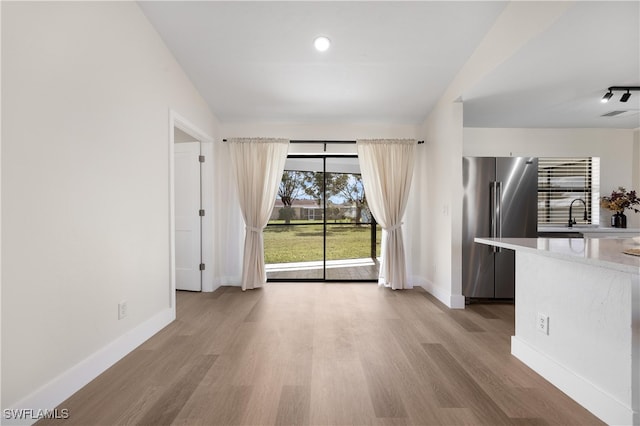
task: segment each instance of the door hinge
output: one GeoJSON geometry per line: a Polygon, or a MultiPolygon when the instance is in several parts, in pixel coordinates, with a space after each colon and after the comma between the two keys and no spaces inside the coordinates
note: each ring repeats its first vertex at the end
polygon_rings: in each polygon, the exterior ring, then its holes
{"type": "Polygon", "coordinates": [[[205,264],[203,263],[202,262],[199,266],[199,270],[202,271],[206,270],[205,269],[205,264]]]}
{"type": "Polygon", "coordinates": [[[205,156],[203,155],[199,155],[199,157],[198,158],[200,163],[204,163],[205,161],[205,156]]]}
{"type": "Polygon", "coordinates": [[[199,212],[199,216],[203,217],[204,215],[205,217],[205,211],[204,209],[200,209],[199,212]]]}

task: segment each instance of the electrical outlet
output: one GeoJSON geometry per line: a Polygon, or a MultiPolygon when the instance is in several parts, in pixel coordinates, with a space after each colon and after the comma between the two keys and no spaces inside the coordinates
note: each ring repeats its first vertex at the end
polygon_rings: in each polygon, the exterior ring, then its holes
{"type": "Polygon", "coordinates": [[[537,317],[536,327],[538,331],[546,335],[550,334],[549,333],[549,316],[543,313],[539,313],[538,312],[537,317]]]}
{"type": "Polygon", "coordinates": [[[121,302],[118,305],[118,319],[120,320],[124,319],[127,315],[128,313],[128,309],[127,302],[126,300],[121,302]]]}

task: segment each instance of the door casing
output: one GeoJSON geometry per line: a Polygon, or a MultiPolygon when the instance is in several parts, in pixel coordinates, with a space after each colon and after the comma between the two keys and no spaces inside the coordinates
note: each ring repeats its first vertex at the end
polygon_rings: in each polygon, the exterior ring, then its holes
{"type": "Polygon", "coordinates": [[[213,258],[213,245],[212,234],[213,224],[211,220],[212,215],[207,216],[207,212],[212,212],[213,204],[213,138],[172,109],[169,110],[168,131],[169,136],[168,140],[169,198],[169,254],[170,258],[169,267],[169,275],[170,279],[168,291],[169,304],[175,314],[175,294],[176,288],[175,265],[175,211],[174,207],[175,199],[174,128],[178,128],[201,142],[201,152],[206,156],[202,174],[202,207],[205,211],[205,219],[202,223],[202,255],[205,265],[205,269],[202,273],[202,292],[208,292],[213,291],[213,272],[212,268],[213,258]]]}

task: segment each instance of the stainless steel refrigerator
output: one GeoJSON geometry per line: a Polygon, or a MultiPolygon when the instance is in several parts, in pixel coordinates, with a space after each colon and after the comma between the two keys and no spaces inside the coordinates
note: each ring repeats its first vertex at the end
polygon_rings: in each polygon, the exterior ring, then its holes
{"type": "Polygon", "coordinates": [[[466,298],[513,299],[515,295],[515,256],[513,251],[478,244],[473,241],[475,237],[537,237],[537,176],[538,162],[536,157],[463,157],[463,183],[464,189],[463,204],[462,271],[462,293],[466,298]]]}

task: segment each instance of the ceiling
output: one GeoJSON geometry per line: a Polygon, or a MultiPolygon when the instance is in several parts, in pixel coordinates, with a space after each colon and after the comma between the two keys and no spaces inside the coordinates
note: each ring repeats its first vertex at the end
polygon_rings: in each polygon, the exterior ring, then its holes
{"type": "MultiPolygon", "coordinates": [[[[349,2],[197,2],[145,1],[138,4],[221,122],[377,122],[419,124],[423,121],[508,3],[479,1],[349,2]],[[312,43],[316,35],[327,35],[332,41],[331,49],[323,54],[314,50],[312,43]]],[[[606,105],[599,101],[609,85],[640,85],[640,1],[575,3],[554,23],[460,96],[464,104],[464,124],[469,127],[591,127],[640,128],[640,92],[635,92],[627,103],[620,103],[618,94],[606,105]],[[600,117],[614,110],[628,111],[615,117],[600,117]]]]}

